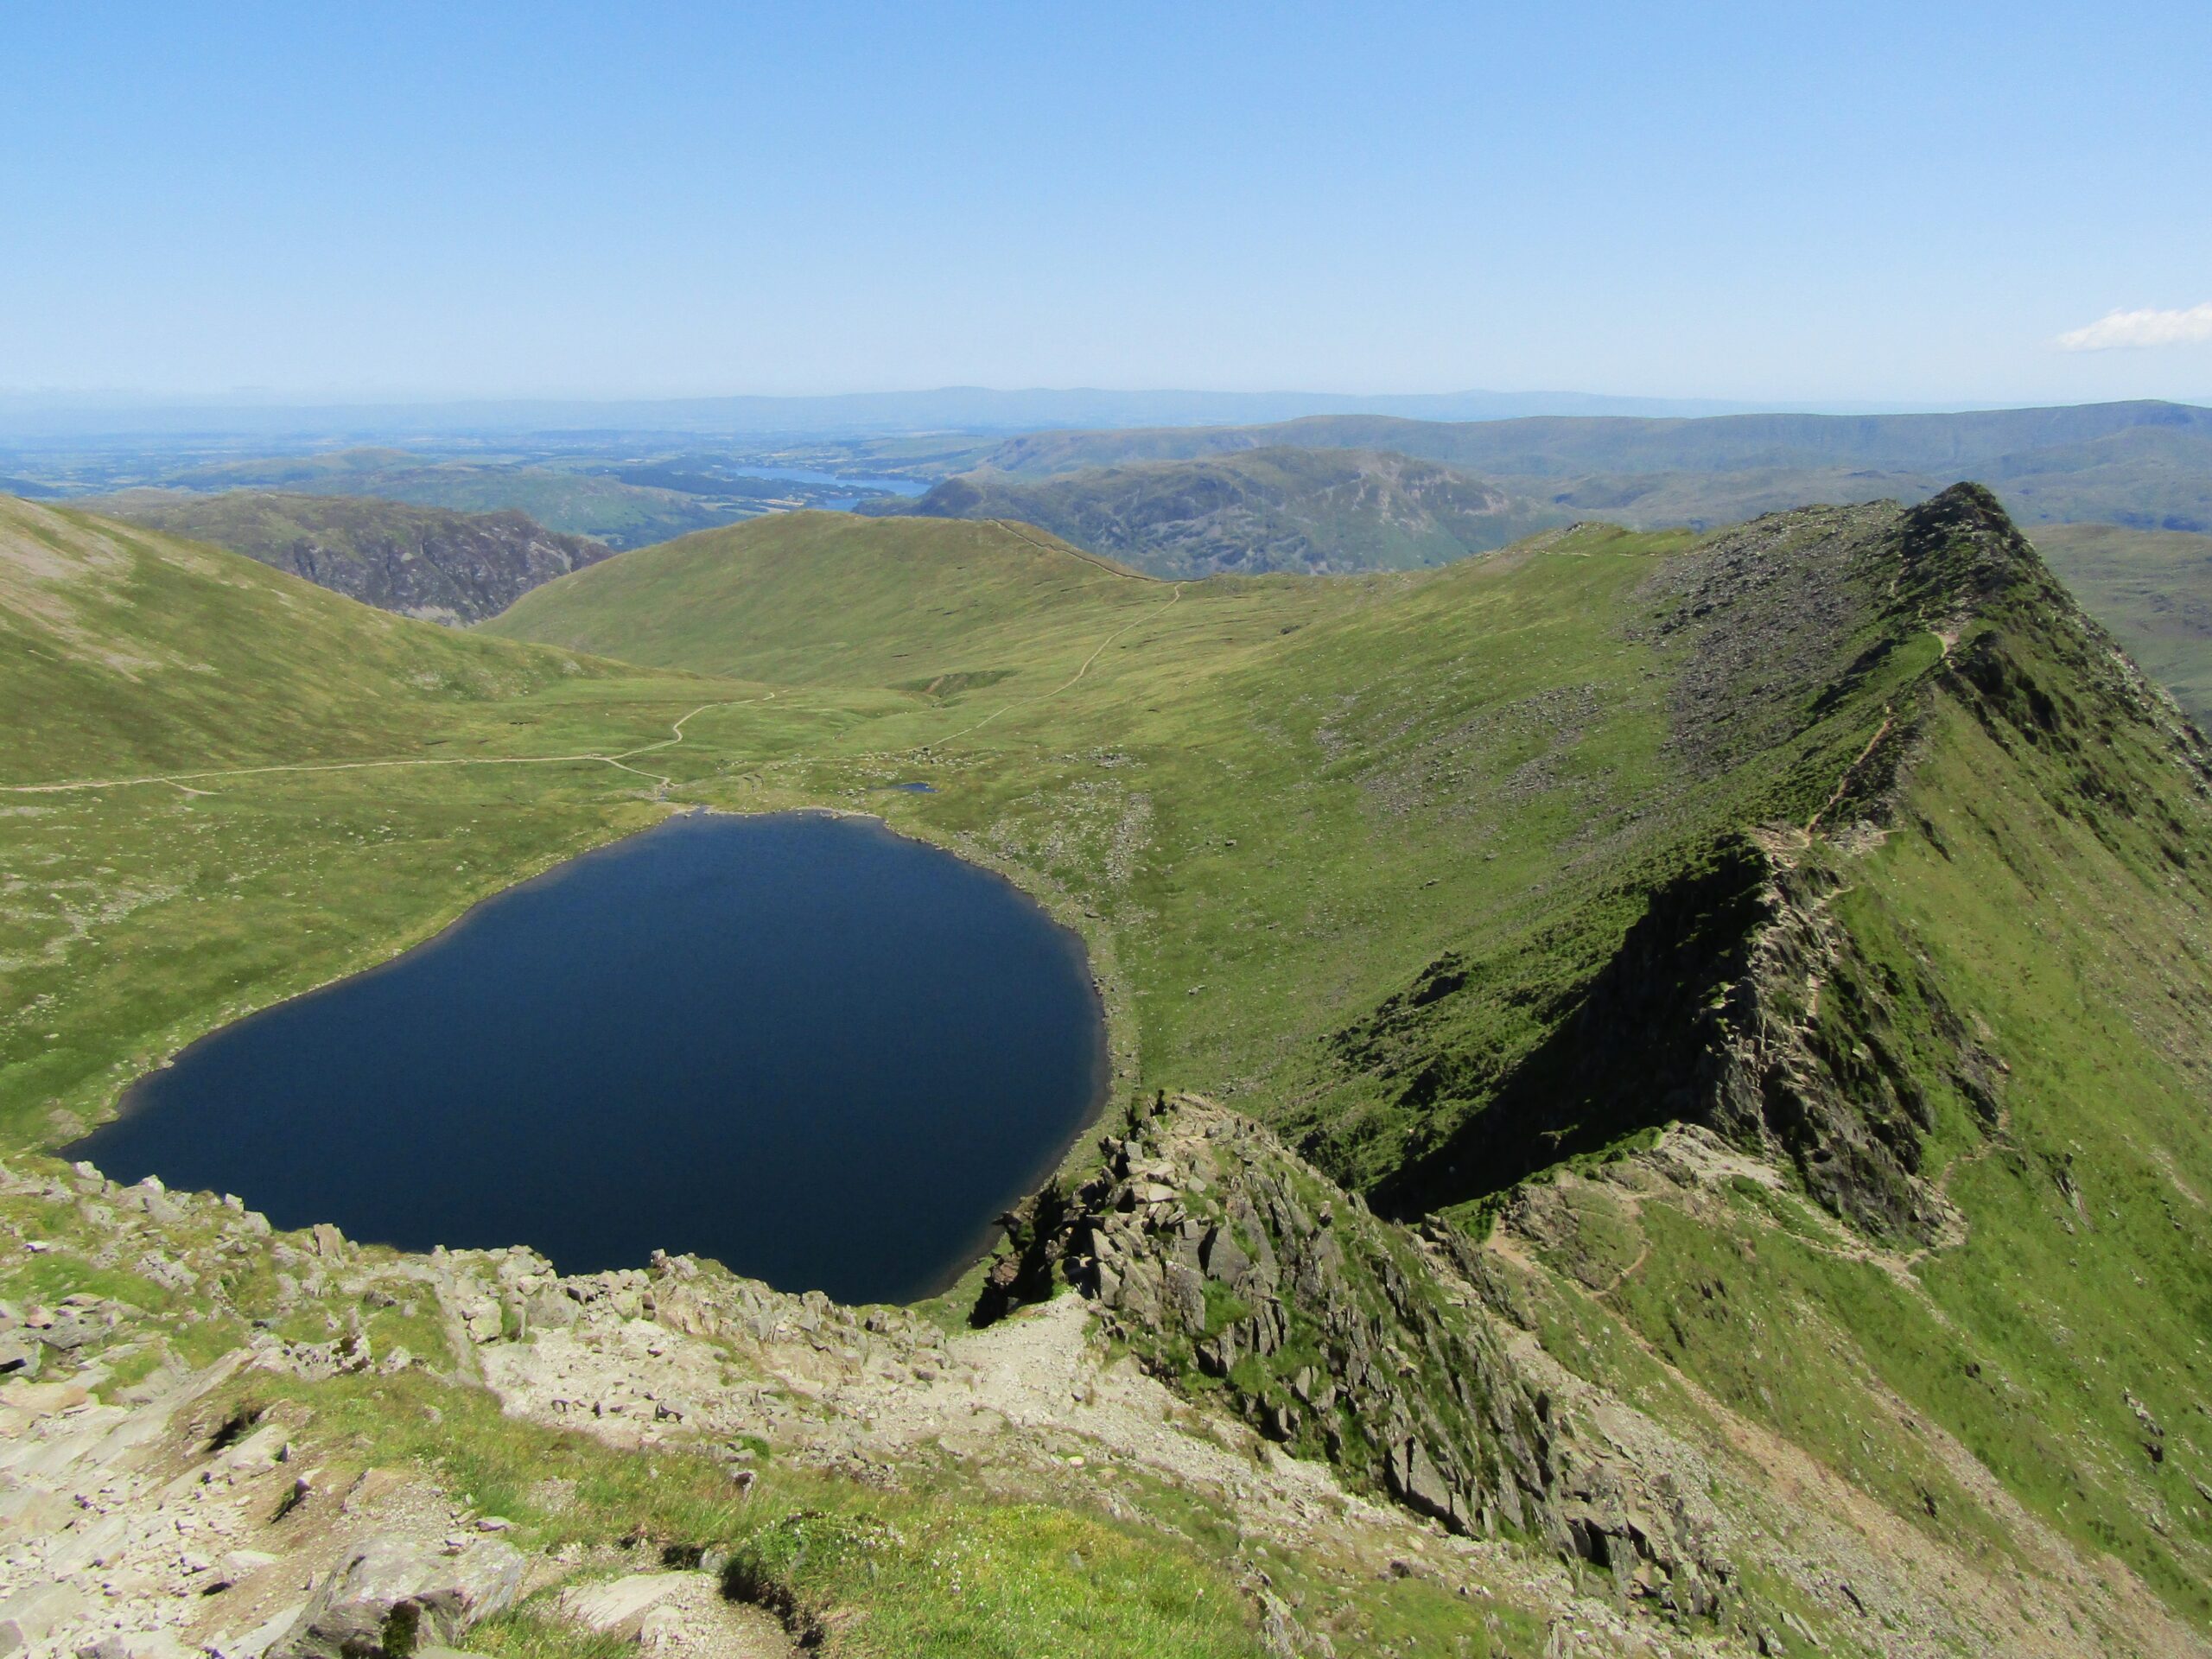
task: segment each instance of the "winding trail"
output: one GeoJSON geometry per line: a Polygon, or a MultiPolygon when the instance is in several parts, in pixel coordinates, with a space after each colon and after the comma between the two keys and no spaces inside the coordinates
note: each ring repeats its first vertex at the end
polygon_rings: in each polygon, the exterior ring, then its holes
{"type": "Polygon", "coordinates": [[[1070,544],[1053,545],[1036,539],[1018,522],[1008,520],[993,520],[1000,526],[1030,545],[1051,555],[1074,557],[1120,579],[1157,584],[1168,579],[1116,564],[1070,544]]]}
{"type": "Polygon", "coordinates": [[[209,769],[126,778],[0,785],[0,793],[55,793],[152,785],[169,785],[195,796],[212,792],[188,788],[188,782],[281,773],[313,773],[389,768],[576,764],[588,762],[608,765],[670,788],[673,779],[626,765],[628,760],[674,747],[684,741],[683,726],[697,715],[711,709],[750,705],[773,700],[777,694],[772,691],[760,697],[699,705],[673,722],[671,738],[609,755],[597,752],[543,756],[392,758],[340,762],[285,763],[245,767],[209,769]]]}
{"type": "Polygon", "coordinates": [[[1808,838],[1817,829],[1822,818],[1843,799],[1854,776],[1894,726],[1892,705],[1885,704],[1882,721],[1874,734],[1859,753],[1844,771],[1828,798],[1805,824],[1804,832],[1808,838]]]}
{"type": "MultiPolygon", "coordinates": [[[[1822,819],[1842,801],[1855,775],[1894,726],[1894,702],[1885,702],[1881,723],[1857,757],[1847,766],[1829,798],[1805,824],[1803,833],[1808,837],[1815,832],[1822,819]]],[[[1957,629],[1947,630],[1930,626],[1926,628],[1939,642],[1939,664],[1948,666],[1958,637],[1957,629]]],[[[1893,578],[1891,588],[1893,593],[1896,584],[1893,578]]]]}

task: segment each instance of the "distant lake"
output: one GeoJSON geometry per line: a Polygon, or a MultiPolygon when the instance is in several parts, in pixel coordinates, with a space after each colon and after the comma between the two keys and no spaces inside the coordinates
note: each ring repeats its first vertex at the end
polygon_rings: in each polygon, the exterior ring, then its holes
{"type": "Polygon", "coordinates": [[[351,1237],[416,1249],[529,1243],[568,1273],[644,1264],[654,1249],[701,1254],[786,1290],[819,1288],[842,1301],[906,1300],[939,1290],[981,1251],[995,1216],[1046,1175],[1106,1091],[1109,1067],[1102,1011],[1081,942],[1002,879],[867,820],[798,813],[745,818],[695,813],[588,855],[480,905],[439,937],[391,963],[218,1031],[131,1088],[122,1116],[67,1150],[124,1183],[156,1173],[170,1187],[235,1192],[286,1229],[332,1221],[351,1237]]]}
{"type": "Polygon", "coordinates": [[[928,482],[902,478],[841,475],[808,469],[785,468],[736,464],[730,470],[741,475],[829,486],[845,486],[854,490],[888,493],[906,497],[919,497],[930,488],[928,482]]]}

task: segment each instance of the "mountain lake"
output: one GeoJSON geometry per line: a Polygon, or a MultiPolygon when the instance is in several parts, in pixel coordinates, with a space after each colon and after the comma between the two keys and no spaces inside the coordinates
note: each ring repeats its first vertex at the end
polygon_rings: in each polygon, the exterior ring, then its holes
{"type": "Polygon", "coordinates": [[[216,1031],[130,1088],[120,1116],[67,1150],[116,1180],[232,1192],[285,1229],[332,1222],[351,1237],[413,1249],[531,1245],[567,1273],[645,1265],[654,1249],[716,1258],[737,1274],[855,1303],[913,1300],[944,1288],[987,1247],[995,1217],[1048,1174],[1106,1094],[1109,1071],[1103,1015],[1081,941],[1002,878],[865,819],[812,812],[745,817],[690,813],[591,853],[479,905],[435,938],[390,962],[216,1031]]]}

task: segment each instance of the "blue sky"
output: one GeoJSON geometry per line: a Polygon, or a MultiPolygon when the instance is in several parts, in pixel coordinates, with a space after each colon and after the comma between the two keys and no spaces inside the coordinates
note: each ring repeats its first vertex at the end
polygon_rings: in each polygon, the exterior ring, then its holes
{"type": "Polygon", "coordinates": [[[2199,0],[2088,4],[1386,6],[1199,5],[460,6],[14,5],[6,15],[9,95],[0,101],[0,387],[372,396],[819,392],[962,384],[1414,391],[1481,387],[1758,399],[1948,403],[2212,394],[2212,8],[2199,0]]]}

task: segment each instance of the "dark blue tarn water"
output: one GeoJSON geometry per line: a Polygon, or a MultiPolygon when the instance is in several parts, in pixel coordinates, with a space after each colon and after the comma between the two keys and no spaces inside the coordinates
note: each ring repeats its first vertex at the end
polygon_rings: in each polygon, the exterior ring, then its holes
{"type": "Polygon", "coordinates": [[[994,1217],[1047,1173],[1104,1094],[1109,1070],[1102,1011],[1080,941],[1002,879],[864,820],[811,815],[687,816],[586,856],[480,906],[444,934],[391,963],[214,1033],[133,1087],[122,1116],[69,1150],[122,1182],[156,1173],[169,1186],[235,1192],[283,1228],[332,1221],[350,1236],[413,1249],[531,1244],[567,1272],[644,1264],[653,1249],[702,1254],[787,1290],[817,1287],[845,1301],[908,1300],[941,1289],[982,1249],[994,1217]]]}

